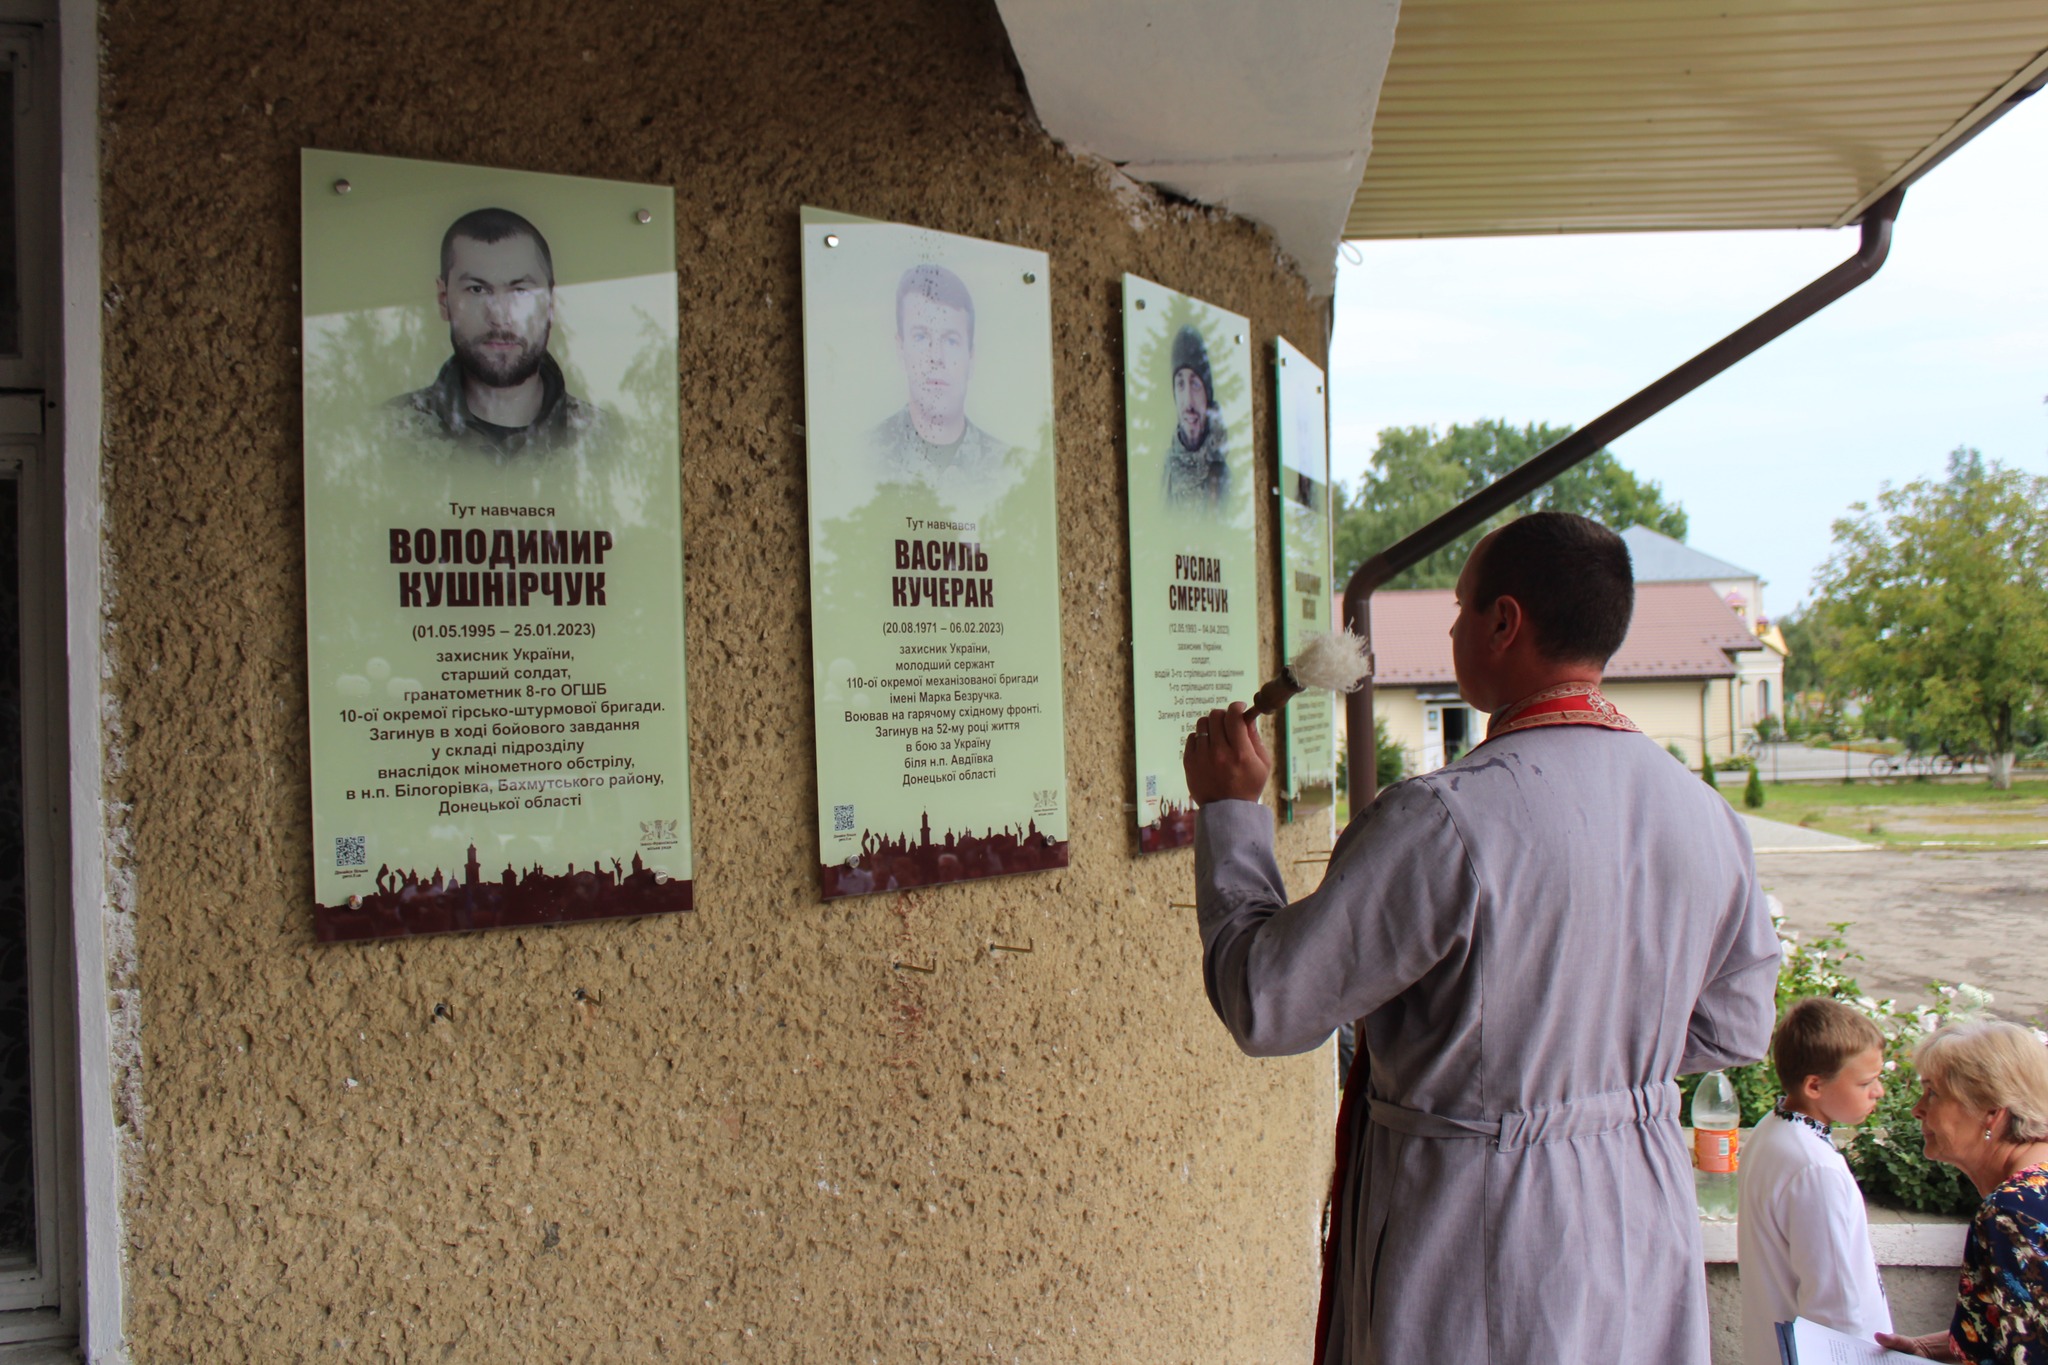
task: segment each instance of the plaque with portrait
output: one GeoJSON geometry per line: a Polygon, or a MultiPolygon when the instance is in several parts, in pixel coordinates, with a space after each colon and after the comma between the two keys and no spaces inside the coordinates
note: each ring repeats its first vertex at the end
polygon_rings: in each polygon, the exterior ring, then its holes
{"type": "Polygon", "coordinates": [[[821,892],[831,898],[1063,867],[1068,861],[1048,262],[1043,252],[805,208],[802,235],[813,655],[821,892]]]}
{"type": "Polygon", "coordinates": [[[693,893],[684,667],[674,208],[668,188],[314,150],[302,154],[305,516],[316,937],[326,942],[688,911],[693,893]]]}
{"type": "Polygon", "coordinates": [[[1135,713],[1136,819],[1140,850],[1150,852],[1192,844],[1195,819],[1180,761],[1184,742],[1196,719],[1214,708],[1250,698],[1258,685],[1259,618],[1252,390],[1248,322],[1238,315],[1131,274],[1124,277],[1125,408],[1135,713]]]}

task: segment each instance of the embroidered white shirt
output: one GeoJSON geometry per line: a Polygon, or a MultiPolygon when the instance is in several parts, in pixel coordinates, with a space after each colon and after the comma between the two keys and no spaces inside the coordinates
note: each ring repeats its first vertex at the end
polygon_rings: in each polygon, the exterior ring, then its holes
{"type": "Polygon", "coordinates": [[[1866,1341],[1893,1328],[1871,1245],[1864,1203],[1845,1161],[1817,1123],[1767,1114],[1742,1145],[1739,1170],[1738,1247],[1742,1303],[1744,1361],[1749,1365],[1780,1365],[1775,1324],[1799,1316],[1866,1341]]]}

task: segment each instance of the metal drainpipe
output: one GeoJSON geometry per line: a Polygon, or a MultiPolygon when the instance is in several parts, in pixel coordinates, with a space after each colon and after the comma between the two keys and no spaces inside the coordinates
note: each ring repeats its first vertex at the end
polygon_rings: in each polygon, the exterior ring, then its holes
{"type": "MultiPolygon", "coordinates": [[[[1586,425],[1552,445],[1441,516],[1358,566],[1344,590],[1344,620],[1365,639],[1367,659],[1372,662],[1369,601],[1374,591],[1406,569],[1539,488],[1628,431],[1870,279],[1884,263],[1904,191],[1902,186],[1875,203],[1861,220],[1861,242],[1857,254],[1586,425]]],[[[1347,774],[1352,810],[1362,810],[1378,789],[1375,766],[1373,683],[1370,672],[1364,685],[1346,698],[1347,774]]]]}

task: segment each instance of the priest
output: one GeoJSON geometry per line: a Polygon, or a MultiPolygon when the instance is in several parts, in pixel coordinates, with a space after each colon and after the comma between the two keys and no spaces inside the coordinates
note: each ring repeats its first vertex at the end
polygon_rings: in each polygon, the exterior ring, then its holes
{"type": "Polygon", "coordinates": [[[1359,1045],[1340,1114],[1316,1358],[1320,1365],[1496,1365],[1640,1361],[1708,1365],[1705,1283],[1690,1157],[1682,1138],[1676,1076],[1759,1059],[1769,1043],[1779,952],[1744,825],[1727,802],[1639,730],[1600,693],[1601,671],[1624,638],[1634,602],[1629,555],[1620,537],[1581,516],[1536,512],[1481,539],[1459,577],[1451,649],[1462,698],[1492,716],[1487,739],[1456,763],[1388,788],[1342,832],[1320,887],[1290,905],[1273,851],[1267,748],[1238,705],[1199,721],[1183,756],[1197,815],[1197,900],[1208,998],[1242,1049],[1253,1057],[1303,1053],[1356,1019],[1359,1045]]]}

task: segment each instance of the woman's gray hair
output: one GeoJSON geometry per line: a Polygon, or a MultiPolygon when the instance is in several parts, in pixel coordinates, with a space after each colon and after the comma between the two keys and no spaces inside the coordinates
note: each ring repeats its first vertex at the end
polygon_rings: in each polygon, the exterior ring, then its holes
{"type": "Polygon", "coordinates": [[[1913,1064],[1920,1075],[1951,1094],[1968,1109],[1983,1112],[2004,1108],[2007,1112],[2005,1140],[2021,1143],[2048,1141],[2048,1048],[2027,1028],[1999,1020],[1974,1020],[1946,1023],[1917,1047],[1913,1064]]]}

